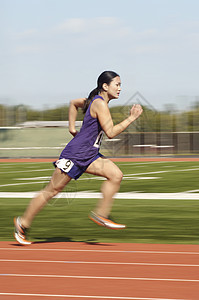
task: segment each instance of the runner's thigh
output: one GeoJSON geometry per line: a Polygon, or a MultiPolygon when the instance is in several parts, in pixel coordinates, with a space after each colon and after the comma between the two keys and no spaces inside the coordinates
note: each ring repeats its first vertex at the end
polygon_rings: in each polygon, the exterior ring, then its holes
{"type": "Polygon", "coordinates": [[[102,157],[100,157],[89,165],[89,166],[85,172],[91,174],[99,176],[107,177],[105,178],[110,179],[122,180],[123,174],[119,168],[110,160],[102,157]]]}
{"type": "Polygon", "coordinates": [[[49,183],[46,187],[45,190],[58,190],[58,191],[63,189],[64,187],[71,179],[67,174],[63,172],[58,168],[56,168],[53,173],[53,174],[49,183]]]}

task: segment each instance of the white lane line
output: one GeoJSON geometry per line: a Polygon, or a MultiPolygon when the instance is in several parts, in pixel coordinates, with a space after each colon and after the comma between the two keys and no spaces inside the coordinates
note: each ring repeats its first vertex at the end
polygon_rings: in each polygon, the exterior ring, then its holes
{"type": "MultiPolygon", "coordinates": [[[[120,192],[122,193],[117,193],[114,198],[116,199],[141,200],[180,200],[178,201],[184,200],[188,201],[189,200],[199,200],[199,193],[188,193],[184,192],[168,193],[157,193],[125,192],[120,192]]],[[[61,197],[64,198],[89,199],[87,198],[93,199],[97,199],[101,197],[101,193],[97,192],[87,192],[81,191],[83,192],[70,192],[72,193],[63,192],[61,193],[61,197]]],[[[39,192],[0,192],[0,198],[32,198],[39,192]]],[[[28,184],[43,183],[46,181],[39,181],[41,182],[21,183],[24,184],[28,184]]],[[[56,197],[60,198],[60,193],[56,197]]],[[[12,185],[20,185],[18,184],[9,184],[12,185]]],[[[0,186],[4,186],[6,185],[2,185],[0,186]]]]}
{"type": "Polygon", "coordinates": [[[28,277],[47,278],[64,278],[83,279],[92,279],[111,280],[128,280],[147,281],[160,281],[179,282],[199,282],[199,279],[191,279],[173,278],[162,278],[134,277],[125,277],[105,276],[87,276],[81,275],[83,276],[73,275],[63,275],[43,274],[23,274],[7,273],[9,274],[4,273],[2,274],[0,274],[0,277],[28,277]]]}
{"type": "Polygon", "coordinates": [[[148,266],[155,266],[182,267],[199,267],[199,265],[195,264],[179,264],[153,263],[148,263],[138,262],[134,263],[130,262],[105,262],[101,261],[95,262],[97,261],[70,261],[46,260],[42,260],[18,259],[0,259],[0,262],[15,262],[38,263],[47,263],[74,264],[90,264],[109,265],[129,265],[148,266]]]}
{"type": "Polygon", "coordinates": [[[94,250],[88,249],[72,249],[50,248],[40,248],[38,249],[34,248],[30,248],[31,246],[27,248],[28,247],[16,247],[10,248],[6,247],[6,248],[1,247],[0,250],[13,251],[46,251],[65,252],[86,252],[105,253],[134,253],[153,254],[175,254],[180,255],[178,254],[185,255],[199,255],[199,252],[183,251],[161,251],[141,250],[110,250],[92,249],[94,250]]]}
{"type": "Polygon", "coordinates": [[[98,296],[74,295],[64,295],[58,294],[60,295],[54,294],[40,294],[22,293],[0,293],[0,295],[11,296],[26,296],[43,297],[47,297],[66,298],[79,298],[98,299],[106,299],[125,300],[184,300],[186,299],[182,299],[160,298],[152,298],[134,297],[130,297],[106,296],[98,296]]]}

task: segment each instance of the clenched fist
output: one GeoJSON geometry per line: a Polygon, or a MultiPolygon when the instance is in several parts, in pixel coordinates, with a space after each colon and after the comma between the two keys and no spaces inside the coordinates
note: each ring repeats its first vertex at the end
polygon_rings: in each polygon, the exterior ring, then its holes
{"type": "Polygon", "coordinates": [[[130,112],[130,116],[133,117],[134,121],[135,120],[142,114],[143,110],[141,105],[139,104],[134,104],[131,109],[130,112]]]}

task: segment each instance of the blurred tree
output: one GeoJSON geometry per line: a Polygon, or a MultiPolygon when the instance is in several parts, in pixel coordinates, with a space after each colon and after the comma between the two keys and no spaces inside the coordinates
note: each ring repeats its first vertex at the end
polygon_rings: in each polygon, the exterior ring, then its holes
{"type": "MultiPolygon", "coordinates": [[[[194,109],[184,112],[177,112],[174,105],[167,104],[164,111],[157,111],[149,108],[143,105],[143,113],[140,118],[130,125],[126,130],[128,132],[158,132],[162,131],[164,132],[187,131],[199,131],[199,106],[195,105],[194,109]]],[[[37,110],[33,109],[30,107],[22,105],[14,106],[10,106],[0,105],[0,126],[13,126],[20,123],[27,121],[64,121],[68,120],[68,116],[69,106],[61,106],[53,109],[37,110]]],[[[117,106],[109,108],[113,119],[114,125],[120,122],[129,114],[131,106],[117,106]]],[[[77,121],[83,120],[84,115],[82,110],[78,110],[77,121]]]]}

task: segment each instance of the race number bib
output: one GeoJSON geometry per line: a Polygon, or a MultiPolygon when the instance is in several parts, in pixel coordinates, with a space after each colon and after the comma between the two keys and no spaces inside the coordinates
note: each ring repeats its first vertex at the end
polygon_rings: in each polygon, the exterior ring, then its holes
{"type": "Polygon", "coordinates": [[[71,160],[67,159],[63,159],[65,158],[58,160],[57,159],[56,163],[55,163],[58,168],[65,172],[69,172],[73,166],[74,164],[71,160]]]}
{"type": "Polygon", "coordinates": [[[93,146],[97,148],[100,148],[103,136],[104,132],[102,129],[99,133],[93,146]]]}

